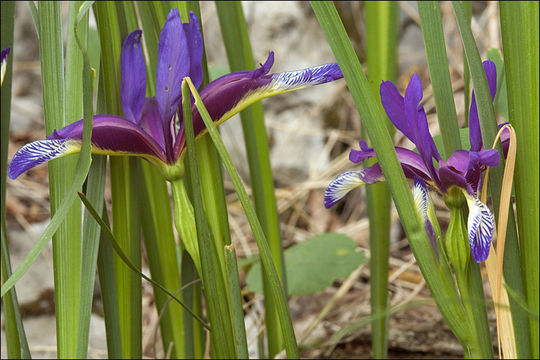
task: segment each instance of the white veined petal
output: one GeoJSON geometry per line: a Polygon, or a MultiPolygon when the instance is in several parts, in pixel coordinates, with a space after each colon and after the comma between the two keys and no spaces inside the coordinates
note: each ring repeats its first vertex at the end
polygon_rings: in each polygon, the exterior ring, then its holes
{"type": "Polygon", "coordinates": [[[358,171],[348,171],[339,175],[335,180],[331,182],[329,186],[326,188],[324,198],[325,207],[329,208],[340,200],[349,192],[357,187],[366,184],[363,180],[364,176],[364,170],[360,170],[358,171]]]}
{"type": "Polygon", "coordinates": [[[490,246],[494,228],[494,217],[488,207],[477,198],[466,193],[466,197],[469,209],[468,223],[467,227],[470,247],[472,256],[477,263],[486,260],[489,254],[490,246]]]}
{"type": "Polygon", "coordinates": [[[425,222],[428,221],[428,210],[429,198],[428,191],[427,187],[422,179],[415,177],[415,183],[413,191],[413,195],[415,204],[418,210],[422,220],[425,222]]]}
{"type": "Polygon", "coordinates": [[[331,63],[320,66],[294,71],[278,73],[272,75],[272,81],[270,84],[273,89],[284,91],[291,90],[320,84],[335,80],[342,77],[341,71],[336,63],[331,63]]]}
{"type": "Polygon", "coordinates": [[[9,165],[8,172],[10,178],[14,179],[24,172],[38,165],[56,158],[76,152],[80,151],[80,141],[74,140],[63,140],[55,139],[53,140],[38,140],[27,144],[17,151],[17,152],[9,165]]]}

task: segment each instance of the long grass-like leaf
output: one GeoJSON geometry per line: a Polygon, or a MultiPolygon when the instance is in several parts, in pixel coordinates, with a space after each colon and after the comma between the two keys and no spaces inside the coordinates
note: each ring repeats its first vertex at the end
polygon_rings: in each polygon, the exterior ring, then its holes
{"type": "Polygon", "coordinates": [[[114,250],[122,261],[125,263],[128,268],[142,278],[143,278],[164,292],[193,315],[205,327],[210,330],[209,326],[200,318],[195,314],[180,300],[171,292],[167,290],[164,286],[145,275],[141,271],[136,265],[132,263],[127,254],[122,249],[108,225],[103,221],[87,198],[82,192],[78,192],[79,197],[94,219],[105,233],[106,237],[110,242],[114,250]]]}
{"type": "MultiPolygon", "coordinates": [[[[526,289],[527,306],[538,314],[539,310],[539,234],[538,222],[539,214],[539,121],[539,54],[538,40],[539,8],[538,2],[523,2],[511,3],[500,2],[500,14],[507,87],[510,122],[514,127],[519,145],[517,150],[516,159],[515,187],[517,216],[520,236],[521,268],[526,289]]],[[[537,319],[529,319],[530,345],[530,352],[521,353],[518,336],[518,352],[520,356],[536,358],[540,356],[539,331],[539,323],[537,319]]],[[[507,262],[517,268],[519,264],[515,260],[507,262]]]]}
{"type": "MultiPolygon", "coordinates": [[[[240,296],[232,296],[231,298],[233,314],[232,317],[236,343],[239,358],[248,359],[248,349],[246,337],[246,332],[244,318],[244,313],[242,305],[242,301],[240,296]]],[[[225,260],[228,280],[231,293],[240,294],[240,287],[238,269],[236,256],[236,252],[233,246],[225,246],[224,253],[225,251],[225,260]]]]}
{"type": "MultiPolygon", "coordinates": [[[[40,26],[40,51],[45,125],[47,134],[68,124],[66,120],[66,109],[71,106],[78,105],[77,109],[78,113],[76,119],[70,118],[69,123],[80,119],[82,91],[80,80],[80,56],[71,31],[71,36],[66,48],[66,60],[64,65],[61,12],[59,3],[39,3],[38,8],[38,14],[40,26]],[[66,100],[66,86],[72,91],[75,97],[69,99],[72,103],[68,106],[66,100]],[[73,75],[77,71],[77,78],[73,75]],[[79,59],[79,64],[74,63],[79,59]]],[[[81,244],[81,206],[73,205],[67,213],[63,223],[53,237],[53,258],[55,293],[55,305],[58,357],[75,357],[78,326],[77,322],[78,312],[80,272],[81,244]]],[[[53,216],[62,199],[63,193],[66,187],[74,173],[75,157],[70,157],[49,163],[49,191],[51,212],[53,216]]],[[[75,25],[76,12],[71,11],[71,28],[75,25]]],[[[73,110],[69,110],[73,116],[73,110]]]]}
{"type": "MultiPolygon", "coordinates": [[[[142,216],[142,224],[145,246],[147,253],[150,270],[153,279],[157,282],[162,284],[171,291],[175,291],[181,288],[180,276],[178,269],[178,262],[176,254],[171,211],[167,186],[163,178],[152,165],[144,163],[142,169],[144,180],[141,189],[145,193],[141,200],[142,216]]],[[[178,358],[186,358],[184,340],[183,309],[175,303],[171,303],[165,310],[160,321],[160,326],[165,353],[172,342],[173,343],[172,356],[178,358]]],[[[158,287],[154,287],[154,293],[157,309],[161,309],[168,299],[167,295],[161,291],[158,287]]]]}
{"type": "MultiPolygon", "coordinates": [[[[480,57],[470,28],[460,2],[453,2],[453,6],[461,36],[465,54],[466,54],[477,101],[480,124],[484,145],[493,143],[497,129],[492,102],[480,57]]],[[[507,231],[504,267],[506,281],[511,284],[518,293],[523,294],[527,283],[525,280],[529,274],[517,260],[523,248],[519,246],[516,225],[513,214],[513,210],[511,206],[507,231]],[[520,269],[525,272],[521,274],[520,269]]],[[[527,344],[531,344],[528,339],[528,335],[522,324],[527,320],[523,312],[516,303],[511,300],[512,311],[515,324],[514,328],[517,332],[518,346],[518,354],[526,354],[527,344]],[[518,343],[523,342],[522,346],[518,343]]],[[[504,159],[500,145],[496,145],[500,154],[501,162],[500,166],[491,169],[492,176],[488,189],[494,204],[499,204],[502,185],[504,159]]],[[[495,205],[494,210],[495,216],[498,216],[499,207],[495,205]]],[[[523,86],[521,78],[518,86],[523,86]]],[[[507,87],[509,86],[507,73],[507,87]]],[[[531,133],[528,128],[525,132],[531,133]]],[[[513,20],[519,22],[522,20],[513,20]]]]}
{"type": "Polygon", "coordinates": [[[443,31],[441,14],[438,1],[418,1],[418,9],[421,21],[426,53],[430,75],[436,106],[440,131],[443,141],[443,149],[441,156],[446,159],[457,150],[463,148],[460,140],[457,117],[451,83],[443,31]]]}
{"type": "MultiPolygon", "coordinates": [[[[263,231],[246,191],[242,184],[241,178],[235,168],[229,155],[226,150],[222,140],[197,91],[189,78],[184,79],[189,85],[191,92],[195,99],[195,104],[218,151],[225,167],[232,181],[239,198],[241,202],[251,227],[260,252],[261,262],[272,288],[271,295],[276,304],[276,308],[280,322],[286,351],[288,357],[297,358],[299,355],[295,337],[284,291],[276,268],[272,260],[270,250],[263,231]]],[[[190,110],[186,109],[185,114],[190,110]]]]}
{"type": "MultiPolygon", "coordinates": [[[[278,215],[271,169],[269,150],[262,105],[260,101],[240,113],[249,167],[251,184],[256,212],[269,244],[273,260],[280,277],[284,282],[284,272],[283,251],[281,241],[278,215]]],[[[216,7],[223,37],[228,60],[231,71],[239,71],[254,69],[255,61],[253,56],[246,22],[241,3],[237,1],[225,3],[216,1],[216,7]]],[[[268,356],[273,357],[283,349],[283,341],[281,337],[279,321],[276,315],[276,305],[270,295],[270,283],[263,274],[263,283],[265,298],[266,333],[268,342],[268,356]]]]}
{"type": "MultiPolygon", "coordinates": [[[[210,335],[212,356],[219,358],[225,357],[232,358],[238,357],[231,316],[230,298],[227,284],[224,275],[226,271],[217,254],[219,250],[215,248],[210,229],[204,210],[199,179],[199,170],[196,152],[193,125],[191,114],[191,98],[187,84],[182,83],[182,102],[184,126],[186,136],[187,156],[187,165],[189,169],[189,179],[193,197],[193,204],[200,252],[203,284],[205,288],[207,312],[213,330],[210,335]]],[[[184,186],[181,181],[173,182],[173,191],[178,191],[177,186],[184,186]]]]}
{"type": "MultiPolygon", "coordinates": [[[[11,106],[11,97],[13,66],[13,48],[14,18],[15,3],[11,1],[3,3],[0,16],[1,20],[1,33],[0,50],[11,46],[11,54],[8,56],[5,77],[2,82],[1,95],[1,132],[0,137],[1,141],[0,172],[0,227],[1,256],[0,260],[1,264],[1,284],[12,274],[5,219],[5,205],[7,163],[11,106]]],[[[7,354],[9,358],[23,358],[31,356],[28,346],[20,312],[16,292],[14,288],[2,299],[4,318],[5,334],[7,349],[7,354]]]]}
{"type": "MultiPolygon", "coordinates": [[[[510,136],[508,152],[505,167],[503,182],[504,187],[501,192],[501,200],[498,220],[497,221],[497,251],[493,250],[493,245],[486,263],[486,268],[489,281],[492,292],[492,297],[495,304],[509,305],[509,299],[507,291],[502,287],[503,265],[506,235],[506,229],[508,222],[508,209],[511,198],[514,170],[516,150],[516,141],[515,132],[509,124],[504,127],[509,130],[510,136]]],[[[511,314],[507,309],[496,306],[495,308],[497,323],[497,333],[499,353],[499,359],[503,353],[505,359],[517,358],[517,353],[515,340],[515,336],[511,314]]],[[[485,203],[487,199],[487,195],[488,169],[485,176],[481,200],[485,203]]],[[[499,140],[500,136],[504,130],[504,128],[498,132],[495,142],[499,140]]]]}
{"type": "MultiPolygon", "coordinates": [[[[141,253],[138,194],[135,190],[140,177],[139,159],[129,159],[125,157],[111,157],[110,162],[113,223],[113,231],[121,247],[135,265],[140,266],[141,262],[141,253]]],[[[102,71],[104,75],[104,88],[108,114],[122,114],[120,103],[120,63],[122,42],[127,33],[137,26],[132,3],[116,2],[96,2],[94,8],[100,36],[102,53],[102,71]]],[[[117,286],[118,306],[122,348],[122,357],[140,357],[142,353],[142,308],[141,279],[130,271],[121,259],[115,255],[115,272],[117,279],[117,286]]]]}

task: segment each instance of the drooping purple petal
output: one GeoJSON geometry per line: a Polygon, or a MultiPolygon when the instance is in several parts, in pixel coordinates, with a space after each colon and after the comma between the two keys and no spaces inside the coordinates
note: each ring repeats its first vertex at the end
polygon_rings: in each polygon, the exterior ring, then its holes
{"type": "MultiPolygon", "coordinates": [[[[160,146],[153,138],[139,127],[127,120],[121,117],[112,115],[95,115],[93,118],[92,145],[94,153],[125,155],[136,155],[154,157],[164,162],[167,160],[164,150],[160,146]]],[[[54,131],[53,134],[47,137],[48,140],[82,140],[83,121],[79,120],[61,129],[54,131]]]]}
{"type": "Polygon", "coordinates": [[[8,176],[13,180],[26,171],[34,167],[50,160],[80,151],[81,145],[81,140],[38,140],[27,144],[18,150],[8,167],[8,176]]]}
{"type": "Polygon", "coordinates": [[[423,179],[419,177],[415,177],[414,180],[415,183],[413,191],[414,202],[422,220],[427,234],[430,240],[433,249],[437,254],[436,238],[436,234],[432,224],[428,216],[428,209],[430,201],[428,190],[427,186],[423,179]]]}
{"type": "Polygon", "coordinates": [[[467,226],[468,230],[469,243],[473,259],[478,263],[487,259],[489,255],[490,248],[494,227],[494,218],[489,208],[476,197],[466,195],[466,197],[469,209],[468,224],[467,226]]]}
{"type": "Polygon", "coordinates": [[[358,171],[348,171],[339,175],[336,179],[331,182],[325,191],[324,199],[325,207],[329,208],[336,204],[340,200],[350,191],[364,184],[371,184],[382,181],[384,179],[380,165],[377,163],[372,166],[358,171]]]}
{"type": "Polygon", "coordinates": [[[169,160],[173,160],[172,151],[172,143],[171,124],[181,99],[181,84],[184,77],[189,76],[191,66],[190,55],[189,53],[190,49],[178,11],[178,9],[172,9],[169,13],[166,21],[161,32],[158,47],[158,57],[156,87],[156,95],[162,120],[166,153],[168,154],[169,160]]]}
{"type": "MultiPolygon", "coordinates": [[[[264,98],[332,81],[341,78],[342,74],[337,63],[328,64],[316,67],[295,71],[271,74],[267,74],[273,64],[273,53],[270,54],[265,64],[256,70],[237,72],[225,75],[213,81],[204,88],[200,93],[201,98],[211,117],[218,125],[253,103],[264,98]]],[[[205,130],[205,126],[197,109],[193,105],[192,110],[195,135],[197,136],[205,130]]],[[[175,157],[178,157],[183,148],[177,145],[182,143],[183,134],[179,133],[175,143],[175,157]]]]}
{"type": "MultiPolygon", "coordinates": [[[[483,145],[482,138],[479,121],[476,99],[475,98],[475,93],[473,90],[469,118],[469,135],[470,139],[471,151],[480,151],[483,145]]],[[[490,90],[491,96],[493,101],[496,94],[497,84],[497,79],[496,66],[492,61],[488,60],[483,62],[483,65],[486,76],[490,90]]]]}
{"type": "Polygon", "coordinates": [[[189,23],[184,23],[183,27],[189,47],[190,67],[189,75],[194,85],[198,89],[202,82],[203,75],[202,68],[203,44],[203,39],[199,27],[199,23],[198,19],[194,13],[191,10],[189,14],[190,19],[189,23]]]}
{"type": "MultiPolygon", "coordinates": [[[[165,153],[152,138],[133,123],[121,117],[110,115],[94,115],[93,120],[93,126],[91,142],[92,148],[92,153],[108,155],[135,155],[144,157],[151,161],[160,162],[166,162],[165,153]]],[[[83,120],[79,120],[61,129],[55,131],[45,140],[40,140],[29,143],[17,151],[9,166],[8,171],[9,176],[14,179],[27,170],[50,160],[74,153],[80,152],[81,147],[83,128],[83,120]]]]}
{"type": "Polygon", "coordinates": [[[123,44],[121,56],[121,98],[123,111],[126,118],[136,124],[140,124],[141,113],[145,102],[146,82],[146,70],[145,63],[142,52],[142,47],[140,41],[142,30],[135,30],[128,35],[123,44]]]}
{"type": "Polygon", "coordinates": [[[466,174],[465,176],[467,181],[472,187],[477,193],[481,184],[481,179],[482,173],[486,168],[488,166],[498,166],[500,159],[498,151],[494,149],[490,149],[477,152],[473,151],[468,152],[469,158],[466,174]]]}
{"type": "MultiPolygon", "coordinates": [[[[395,147],[396,154],[404,172],[406,177],[412,179],[419,177],[434,182],[429,171],[420,155],[408,149],[400,147],[395,147]]],[[[350,149],[349,160],[354,163],[358,163],[370,158],[376,157],[374,149],[369,147],[365,141],[361,140],[359,143],[361,150],[350,149]]]]}

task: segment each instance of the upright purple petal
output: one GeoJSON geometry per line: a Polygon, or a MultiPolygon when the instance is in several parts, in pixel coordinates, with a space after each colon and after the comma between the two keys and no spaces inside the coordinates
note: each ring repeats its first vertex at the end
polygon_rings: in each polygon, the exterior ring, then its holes
{"type": "MultiPolygon", "coordinates": [[[[431,167],[431,156],[440,161],[440,156],[431,136],[423,107],[419,104],[423,96],[421,82],[416,72],[412,77],[408,85],[405,94],[403,98],[394,84],[389,81],[383,81],[380,87],[381,102],[387,115],[394,125],[399,130],[410,140],[415,144],[425,160],[428,167],[431,167]]],[[[437,175],[434,175],[435,180],[437,175]]]]}
{"type": "Polygon", "coordinates": [[[336,204],[340,200],[350,191],[364,184],[371,184],[382,181],[384,178],[380,165],[377,163],[372,166],[358,171],[348,171],[339,175],[336,179],[331,182],[325,191],[324,199],[325,207],[329,208],[336,204]]]}
{"type": "Polygon", "coordinates": [[[203,39],[199,27],[199,23],[198,19],[194,13],[191,10],[189,15],[190,19],[189,23],[182,24],[188,44],[190,61],[190,68],[189,75],[194,85],[198,89],[202,82],[203,74],[202,67],[203,45],[203,39]]]}
{"type": "Polygon", "coordinates": [[[164,133],[165,146],[169,159],[172,160],[172,144],[171,123],[181,100],[181,87],[182,79],[190,74],[191,64],[189,51],[190,49],[178,11],[178,9],[172,9],[169,13],[166,21],[161,32],[158,47],[158,58],[156,88],[156,96],[159,106],[159,111],[161,115],[164,133]]]}
{"type": "MultiPolygon", "coordinates": [[[[415,119],[419,104],[423,97],[423,93],[421,81],[416,73],[414,73],[410,80],[405,92],[404,101],[404,107],[405,113],[407,117],[410,121],[415,119]]],[[[409,122],[409,126],[414,125],[409,122]]]]}
{"type": "MultiPolygon", "coordinates": [[[[469,118],[469,135],[470,139],[471,151],[480,151],[483,145],[482,138],[479,121],[477,106],[475,94],[473,90],[469,118]]],[[[497,79],[496,66],[492,61],[488,60],[483,62],[483,65],[486,76],[490,90],[491,96],[493,101],[496,94],[497,84],[497,79]]]]}
{"type": "Polygon", "coordinates": [[[431,177],[437,185],[440,185],[439,176],[437,171],[434,166],[432,158],[434,158],[438,161],[442,159],[440,156],[429,131],[426,115],[423,106],[419,105],[418,104],[416,114],[416,123],[415,128],[416,144],[418,151],[422,157],[430,173],[431,177]]]}
{"type": "Polygon", "coordinates": [[[413,126],[409,121],[405,113],[404,99],[395,85],[390,81],[383,81],[380,86],[380,96],[383,107],[388,117],[397,129],[401,131],[405,136],[413,142],[415,142],[415,136],[413,126]]]}
{"type": "Polygon", "coordinates": [[[161,116],[159,112],[159,106],[157,101],[155,97],[147,98],[145,102],[143,107],[140,121],[140,125],[144,131],[148,134],[159,144],[162,149],[165,149],[163,129],[161,121],[161,116]]]}
{"type": "Polygon", "coordinates": [[[142,30],[135,30],[128,35],[123,44],[121,56],[121,98],[123,111],[126,118],[136,124],[140,124],[140,117],[145,102],[146,82],[146,70],[145,63],[142,52],[142,47],[140,41],[142,30]]]}

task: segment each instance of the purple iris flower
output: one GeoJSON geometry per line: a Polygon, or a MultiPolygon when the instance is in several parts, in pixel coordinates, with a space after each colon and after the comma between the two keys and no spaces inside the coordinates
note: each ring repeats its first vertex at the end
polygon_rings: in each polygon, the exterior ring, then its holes
{"type": "MultiPolygon", "coordinates": [[[[477,198],[482,182],[482,172],[489,166],[497,166],[499,162],[499,154],[495,149],[484,150],[483,146],[475,97],[473,92],[469,121],[470,150],[458,150],[446,160],[442,159],[430,134],[426,116],[423,106],[419,104],[423,96],[422,87],[419,77],[415,73],[407,86],[404,98],[391,81],[383,81],[380,87],[381,102],[390,120],[402,133],[416,145],[418,153],[401,147],[394,147],[406,178],[415,179],[414,198],[429,235],[433,235],[433,229],[427,213],[429,199],[426,183],[443,194],[447,194],[451,188],[457,187],[465,196],[469,208],[468,229],[469,242],[472,255],[476,262],[484,261],[488,257],[494,225],[494,218],[488,207],[477,198]]],[[[357,171],[348,171],[338,176],[326,189],[324,199],[326,208],[331,207],[353,189],[359,186],[384,181],[384,177],[378,162],[371,166],[357,171]]],[[[364,141],[360,141],[360,150],[350,150],[349,160],[357,164],[368,158],[376,157],[374,150],[364,141]]],[[[486,60],[483,64],[493,100],[496,92],[496,68],[493,62],[486,60]]]]}
{"type": "MultiPolygon", "coordinates": [[[[168,16],[159,38],[156,90],[156,97],[146,98],[146,69],[140,42],[142,31],[136,30],[129,34],[123,44],[121,60],[122,75],[121,82],[121,100],[124,117],[106,114],[93,116],[92,153],[110,155],[123,155],[140,156],[157,165],[167,179],[178,178],[185,147],[185,139],[181,108],[181,84],[183,78],[190,77],[197,89],[201,85],[203,76],[201,61],[203,53],[203,44],[197,17],[191,11],[189,23],[182,23],[177,9],[172,9],[168,16]]],[[[328,82],[342,78],[342,74],[337,63],[333,63],[297,71],[269,74],[274,59],[272,51],[264,64],[259,69],[228,74],[210,83],[200,91],[200,95],[213,120],[219,124],[258,100],[278,94],[328,82]]],[[[80,152],[82,140],[83,122],[80,120],[54,132],[44,140],[35,141],[24,146],[15,155],[8,169],[9,177],[14,179],[27,170],[47,161],[70,154],[80,152]]],[[[196,137],[206,130],[200,115],[193,104],[192,113],[196,137]]]]}

